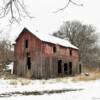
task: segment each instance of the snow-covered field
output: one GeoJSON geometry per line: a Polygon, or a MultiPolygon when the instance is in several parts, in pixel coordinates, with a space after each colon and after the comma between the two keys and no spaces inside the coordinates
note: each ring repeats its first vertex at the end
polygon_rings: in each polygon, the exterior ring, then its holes
{"type": "Polygon", "coordinates": [[[34,80],[22,79],[10,80],[12,79],[8,80],[0,79],[0,100],[100,100],[100,80],[89,81],[83,82],[85,81],[78,82],[74,82],[70,81],[71,79],[72,78],[66,79],[68,78],[61,78],[63,79],[59,78],[61,79],[57,79],[41,80],[34,80]],[[26,93],[24,92],[30,93],[30,92],[32,93],[33,91],[33,94],[23,95],[20,94],[22,93],[26,93]],[[41,95],[37,94],[38,95],[34,94],[35,91],[36,93],[36,91],[44,94],[41,95]],[[63,91],[60,93],[56,93],[56,91],[60,91],[63,90],[67,90],[63,92],[63,91]],[[48,93],[47,92],[47,91],[51,91],[50,94],[48,93]],[[14,95],[12,94],[15,93],[14,95]],[[68,90],[70,91],[67,91],[68,90]]]}

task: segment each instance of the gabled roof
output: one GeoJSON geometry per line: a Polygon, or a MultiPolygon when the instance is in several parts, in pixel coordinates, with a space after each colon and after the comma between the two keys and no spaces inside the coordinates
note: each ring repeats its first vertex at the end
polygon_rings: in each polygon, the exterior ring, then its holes
{"type": "MultiPolygon", "coordinates": [[[[62,46],[71,48],[78,49],[77,47],[73,45],[67,40],[62,39],[54,36],[50,34],[45,34],[37,32],[34,32],[33,28],[29,27],[24,27],[21,31],[24,29],[26,29],[38,38],[42,41],[51,43],[56,44],[62,46]]],[[[20,33],[21,33],[21,32],[20,31],[20,33]]],[[[19,36],[18,35],[18,37],[19,37],[19,36]]]]}

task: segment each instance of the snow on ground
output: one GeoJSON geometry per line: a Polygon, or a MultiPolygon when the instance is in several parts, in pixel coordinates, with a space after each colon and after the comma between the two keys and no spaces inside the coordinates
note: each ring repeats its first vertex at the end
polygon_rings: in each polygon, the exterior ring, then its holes
{"type": "Polygon", "coordinates": [[[11,64],[6,65],[7,67],[6,71],[7,70],[11,70],[11,74],[13,74],[13,70],[14,62],[9,63],[11,64]]]}
{"type": "Polygon", "coordinates": [[[16,80],[8,80],[0,79],[0,96],[2,93],[6,93],[4,94],[11,92],[22,92],[39,91],[43,91],[48,90],[46,91],[53,90],[60,90],[67,89],[65,90],[70,89],[83,89],[79,91],[72,91],[61,93],[46,94],[40,95],[19,95],[13,96],[13,95],[9,97],[0,97],[0,100],[33,100],[31,99],[36,100],[42,100],[40,99],[47,100],[100,100],[100,80],[89,81],[85,82],[73,82],[69,80],[66,78],[62,79],[58,80],[60,79],[55,80],[57,79],[43,80],[23,80],[22,82],[22,79],[16,80]]]}

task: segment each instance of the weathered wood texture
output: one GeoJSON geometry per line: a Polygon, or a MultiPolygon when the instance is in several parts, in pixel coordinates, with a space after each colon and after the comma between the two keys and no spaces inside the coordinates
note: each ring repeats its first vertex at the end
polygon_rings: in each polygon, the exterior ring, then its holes
{"type": "MultiPolygon", "coordinates": [[[[79,61],[78,50],[73,49],[71,48],[67,48],[57,45],[45,42],[44,42],[40,40],[30,32],[28,30],[24,29],[19,36],[16,41],[14,53],[15,58],[14,65],[14,73],[18,75],[23,77],[36,78],[48,78],[57,77],[61,75],[61,76],[65,76],[64,70],[64,66],[65,62],[69,66],[69,62],[72,62],[72,73],[73,75],[79,73],[79,61]],[[31,69],[28,69],[27,64],[27,54],[28,52],[31,59],[31,69]],[[58,71],[58,61],[60,60],[62,61],[61,65],[62,73],[59,74],[58,71]],[[25,48],[25,40],[28,40],[28,48],[25,48]],[[56,47],[56,52],[53,51],[54,47],[56,47]],[[70,55],[70,51],[71,49],[71,53],[70,55]]],[[[69,67],[68,68],[69,71],[69,67]]]]}

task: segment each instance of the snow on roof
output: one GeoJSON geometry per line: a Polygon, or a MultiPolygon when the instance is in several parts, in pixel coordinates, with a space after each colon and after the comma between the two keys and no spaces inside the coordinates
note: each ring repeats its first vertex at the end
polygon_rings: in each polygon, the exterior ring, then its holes
{"type": "Polygon", "coordinates": [[[26,27],[22,27],[19,33],[21,33],[21,31],[25,28],[28,30],[34,35],[42,41],[51,43],[56,44],[62,46],[71,48],[78,49],[77,47],[73,45],[67,40],[62,39],[54,36],[50,34],[46,34],[40,33],[36,31],[35,32],[32,26],[28,26],[26,27]]]}
{"type": "Polygon", "coordinates": [[[35,35],[33,32],[34,35],[38,37],[41,41],[47,42],[60,45],[61,46],[68,47],[76,49],[79,49],[77,47],[73,45],[67,40],[61,39],[52,35],[48,34],[40,34],[35,32],[35,35]]]}

